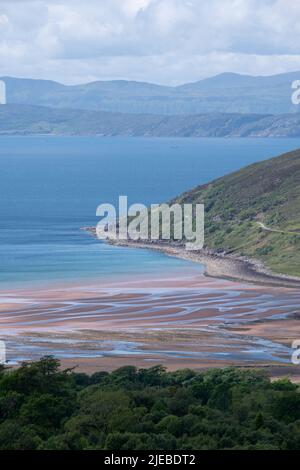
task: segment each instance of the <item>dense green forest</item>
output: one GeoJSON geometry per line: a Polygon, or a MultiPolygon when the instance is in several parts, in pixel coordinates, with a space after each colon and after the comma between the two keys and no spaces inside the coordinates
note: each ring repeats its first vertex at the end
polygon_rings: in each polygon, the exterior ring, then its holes
{"type": "Polygon", "coordinates": [[[279,380],[272,383],[263,371],[228,368],[199,373],[189,370],[167,372],[160,366],[144,369],[137,369],[133,366],[123,367],[111,373],[97,372],[90,376],[82,373],[76,373],[73,369],[61,370],[59,361],[52,357],[46,357],[35,363],[25,363],[17,369],[9,370],[2,366],[0,374],[0,450],[23,449],[51,450],[60,449],[154,450],[247,449],[300,449],[300,395],[298,386],[285,379],[279,380]]]}

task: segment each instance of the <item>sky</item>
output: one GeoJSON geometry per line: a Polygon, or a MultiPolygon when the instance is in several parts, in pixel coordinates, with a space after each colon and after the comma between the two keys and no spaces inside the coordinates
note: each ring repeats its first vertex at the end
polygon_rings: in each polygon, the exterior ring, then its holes
{"type": "Polygon", "coordinates": [[[97,80],[123,79],[144,81],[168,85],[175,85],[194,81],[223,72],[234,72],[255,75],[267,75],[300,70],[300,0],[0,0],[0,76],[11,76],[50,79],[69,84],[82,83],[97,80]]]}

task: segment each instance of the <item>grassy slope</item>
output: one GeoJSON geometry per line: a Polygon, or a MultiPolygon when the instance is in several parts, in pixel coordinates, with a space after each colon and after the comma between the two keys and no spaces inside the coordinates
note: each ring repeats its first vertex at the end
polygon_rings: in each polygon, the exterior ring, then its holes
{"type": "Polygon", "coordinates": [[[300,275],[300,149],[276,158],[255,164],[186,193],[179,197],[176,201],[181,203],[193,202],[204,203],[206,208],[206,246],[212,248],[236,254],[249,256],[263,260],[273,271],[293,275],[300,275]],[[282,230],[283,233],[266,231],[258,225],[259,221],[274,230],[282,230]]]}

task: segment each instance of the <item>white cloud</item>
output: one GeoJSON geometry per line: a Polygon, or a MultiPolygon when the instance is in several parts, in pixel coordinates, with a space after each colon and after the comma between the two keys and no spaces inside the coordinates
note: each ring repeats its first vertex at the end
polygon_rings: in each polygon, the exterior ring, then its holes
{"type": "Polygon", "coordinates": [[[91,0],[84,2],[80,0],[0,0],[0,75],[30,76],[55,79],[65,82],[74,83],[97,79],[123,78],[152,81],[160,83],[181,83],[224,71],[258,74],[268,74],[300,69],[300,60],[298,41],[300,30],[300,3],[293,0],[91,0]]]}

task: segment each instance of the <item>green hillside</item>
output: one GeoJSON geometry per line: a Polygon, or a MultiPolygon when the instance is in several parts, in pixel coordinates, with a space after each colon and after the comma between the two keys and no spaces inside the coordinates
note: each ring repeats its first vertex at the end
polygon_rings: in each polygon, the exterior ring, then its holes
{"type": "Polygon", "coordinates": [[[192,202],[205,204],[206,212],[206,247],[238,255],[244,255],[263,260],[274,272],[300,276],[300,149],[278,157],[255,164],[186,193],[175,201],[182,203],[192,202]]]}

